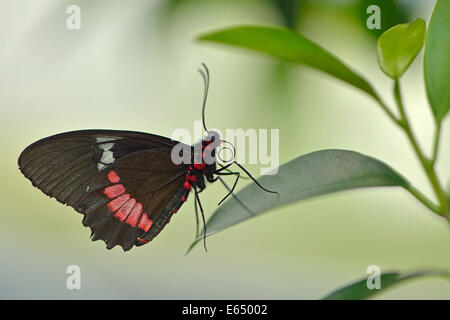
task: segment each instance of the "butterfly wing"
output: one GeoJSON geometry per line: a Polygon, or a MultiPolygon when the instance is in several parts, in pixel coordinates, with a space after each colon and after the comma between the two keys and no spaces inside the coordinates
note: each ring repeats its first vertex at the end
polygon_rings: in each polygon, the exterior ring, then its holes
{"type": "Polygon", "coordinates": [[[159,136],[139,132],[104,130],[85,130],[65,133],[43,139],[27,147],[19,157],[19,167],[23,174],[38,188],[48,195],[84,214],[83,225],[91,227],[93,240],[102,239],[107,243],[107,249],[119,245],[128,251],[134,245],[151,240],[151,233],[155,236],[164,226],[171,211],[181,205],[181,196],[187,191],[182,188],[188,165],[176,165],[171,160],[171,150],[178,142],[159,136]]]}

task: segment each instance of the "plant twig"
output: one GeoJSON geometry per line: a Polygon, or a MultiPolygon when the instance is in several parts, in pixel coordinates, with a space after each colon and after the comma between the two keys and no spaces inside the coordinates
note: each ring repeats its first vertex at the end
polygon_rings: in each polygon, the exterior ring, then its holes
{"type": "Polygon", "coordinates": [[[435,213],[439,215],[441,215],[440,208],[439,206],[435,204],[427,197],[421,192],[413,186],[412,185],[408,185],[404,188],[408,191],[419,201],[429,209],[435,213]]]}
{"type": "Polygon", "coordinates": [[[437,158],[438,153],[440,136],[441,130],[441,122],[437,122],[436,127],[433,145],[433,149],[431,159],[431,164],[434,166],[435,163],[437,158]]]}
{"type": "MultiPolygon", "coordinates": [[[[394,94],[398,109],[401,117],[400,124],[401,127],[406,134],[428,178],[438,200],[440,205],[439,210],[439,214],[446,217],[448,213],[448,203],[446,195],[441,186],[434,170],[433,161],[426,158],[421,150],[413,133],[406,114],[404,109],[403,102],[401,97],[399,81],[396,79],[394,85],[394,94]]],[[[435,157],[433,155],[432,159],[435,157]]]]}
{"type": "Polygon", "coordinates": [[[375,99],[381,107],[384,112],[385,110],[385,112],[392,121],[398,125],[401,125],[401,120],[399,120],[389,108],[378,95],[375,95],[374,97],[375,99]]]}

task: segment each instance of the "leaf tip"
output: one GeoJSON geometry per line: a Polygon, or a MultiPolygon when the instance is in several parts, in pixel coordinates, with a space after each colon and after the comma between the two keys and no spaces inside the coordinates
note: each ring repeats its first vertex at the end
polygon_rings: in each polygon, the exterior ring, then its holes
{"type": "Polygon", "coordinates": [[[186,257],[192,250],[196,245],[197,244],[199,240],[197,239],[193,241],[188,248],[184,255],[186,257]]]}

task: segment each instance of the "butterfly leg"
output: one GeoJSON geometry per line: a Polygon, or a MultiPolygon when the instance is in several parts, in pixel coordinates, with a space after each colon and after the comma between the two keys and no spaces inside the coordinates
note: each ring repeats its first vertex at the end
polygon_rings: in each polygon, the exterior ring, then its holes
{"type": "Polygon", "coordinates": [[[204,231],[203,240],[205,250],[207,253],[206,242],[206,223],[203,208],[201,204],[197,189],[195,185],[193,185],[193,187],[195,195],[195,199],[199,206],[202,218],[204,227],[204,231]]]}
{"type": "MultiPolygon", "coordinates": [[[[225,175],[236,174],[227,168],[231,167],[230,166],[234,164],[235,163],[231,163],[224,166],[220,164],[221,168],[214,171],[214,174],[217,175],[225,175]],[[223,171],[227,171],[227,173],[221,172],[223,171]]],[[[218,179],[218,177],[215,177],[211,180],[210,181],[211,183],[217,181],[218,179]]]]}
{"type": "Polygon", "coordinates": [[[194,205],[196,221],[196,236],[195,236],[197,239],[199,232],[199,222],[198,207],[196,199],[195,198],[194,205]]]}
{"type": "MultiPolygon", "coordinates": [[[[222,167],[214,172],[216,174],[220,172],[225,171],[229,173],[233,172],[228,168],[234,163],[229,164],[225,166],[224,166],[219,163],[217,164],[222,167]]],[[[243,176],[241,174],[240,179],[247,180],[248,180],[251,178],[243,176]]],[[[218,178],[214,179],[214,181],[218,180],[216,179],[218,178]]]]}
{"type": "Polygon", "coordinates": [[[225,172],[227,173],[222,172],[220,173],[215,173],[219,176],[231,175],[235,175],[236,177],[235,181],[231,189],[228,193],[218,204],[219,205],[230,196],[233,192],[238,182],[240,177],[240,173],[238,172],[225,172]]]}
{"type": "Polygon", "coordinates": [[[222,171],[227,170],[228,172],[228,168],[234,163],[230,163],[226,165],[225,166],[221,164],[218,164],[222,167],[219,169],[215,170],[214,174],[215,172],[216,174],[222,171]]]}
{"type": "Polygon", "coordinates": [[[231,195],[236,201],[239,204],[251,215],[249,216],[254,216],[255,214],[233,193],[232,193],[230,188],[229,187],[221,177],[219,175],[218,179],[224,186],[229,192],[231,195]]]}

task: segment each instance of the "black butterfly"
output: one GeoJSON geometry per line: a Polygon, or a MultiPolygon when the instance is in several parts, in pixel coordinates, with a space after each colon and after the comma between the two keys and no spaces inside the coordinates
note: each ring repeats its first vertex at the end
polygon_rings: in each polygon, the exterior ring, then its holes
{"type": "Polygon", "coordinates": [[[168,138],[146,133],[128,131],[106,130],[83,130],[64,133],[45,138],[30,145],[21,154],[18,161],[21,172],[38,188],[46,194],[84,214],[83,225],[91,227],[93,241],[100,239],[105,241],[109,250],[118,244],[126,251],[149,242],[161,231],[186,200],[191,190],[194,190],[196,209],[198,202],[205,223],[203,211],[198,195],[205,187],[205,178],[209,183],[219,179],[225,185],[229,192],[222,201],[232,193],[239,178],[239,173],[229,171],[228,167],[234,163],[248,173],[241,165],[234,161],[217,169],[215,158],[217,147],[222,141],[216,132],[207,131],[204,119],[204,113],[209,84],[209,72],[205,65],[206,74],[200,71],[205,81],[205,90],[202,113],[204,127],[209,135],[195,146],[187,146],[168,138]],[[181,147],[181,154],[188,152],[189,163],[175,164],[171,157],[174,147],[181,147]],[[220,175],[236,175],[236,181],[231,189],[221,180],[220,175]],[[214,160],[204,161],[206,153],[214,160]]]}

